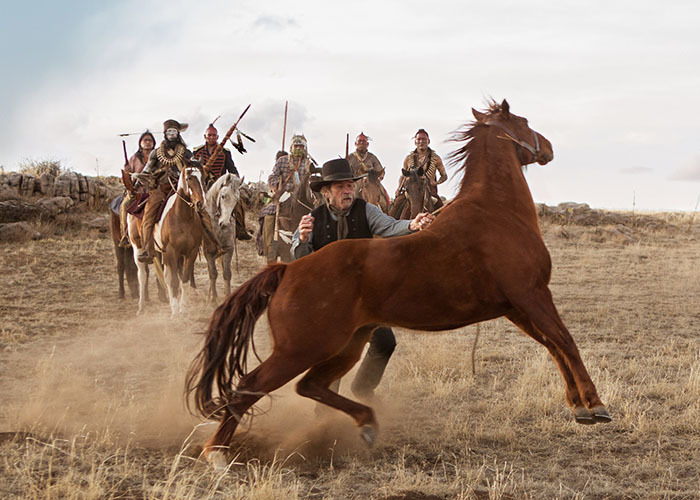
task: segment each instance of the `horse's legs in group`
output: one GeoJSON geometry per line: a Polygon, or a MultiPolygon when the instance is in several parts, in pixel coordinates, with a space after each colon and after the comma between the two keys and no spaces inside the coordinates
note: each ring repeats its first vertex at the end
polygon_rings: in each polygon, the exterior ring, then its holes
{"type": "Polygon", "coordinates": [[[183,275],[184,277],[180,293],[180,311],[183,312],[186,304],[189,291],[186,289],[190,288],[194,289],[193,282],[194,284],[194,267],[198,252],[198,247],[194,249],[193,253],[184,258],[183,269],[183,275]],[[184,282],[189,282],[190,286],[188,287],[184,286],[184,282]]]}
{"type": "Polygon", "coordinates": [[[585,407],[578,390],[574,377],[565,360],[562,354],[554,345],[554,344],[540,333],[526,316],[514,310],[514,311],[506,315],[508,319],[534,340],[545,346],[557,364],[566,386],[565,391],[566,401],[573,410],[576,420],[581,423],[595,423],[592,415],[589,410],[585,407]]]}
{"type": "Polygon", "coordinates": [[[172,252],[163,252],[163,265],[165,269],[165,279],[168,289],[169,300],[171,309],[171,316],[173,317],[177,315],[179,311],[180,278],[178,272],[178,267],[177,256],[172,252]]]}
{"type": "Polygon", "coordinates": [[[119,292],[118,299],[125,299],[125,288],[124,284],[126,271],[126,249],[122,247],[117,243],[114,245],[117,263],[117,267],[119,292]]]}
{"type": "Polygon", "coordinates": [[[602,402],[582,360],[574,340],[561,319],[552,300],[551,293],[547,287],[542,287],[524,295],[512,303],[527,319],[542,337],[552,343],[553,347],[558,351],[571,372],[582,401],[589,410],[596,422],[610,422],[611,418],[602,402]]]}
{"type": "Polygon", "coordinates": [[[301,395],[312,399],[348,414],[361,429],[361,436],[370,447],[375,441],[378,427],[373,410],[368,406],[358,403],[338,394],[329,388],[330,384],[344,375],[355,365],[360,358],[364,348],[374,328],[373,326],[364,326],[355,332],[348,343],[341,352],[331,358],[313,366],[297,384],[297,392],[301,395]]]}
{"type": "Polygon", "coordinates": [[[148,293],[147,285],[148,283],[148,279],[147,264],[139,261],[138,258],[138,249],[132,243],[133,251],[133,257],[138,271],[137,272],[139,287],[139,291],[138,314],[142,313],[144,309],[148,293]]]}
{"type": "Polygon", "coordinates": [[[138,298],[139,294],[138,278],[137,277],[138,270],[133,259],[133,247],[120,247],[124,254],[123,260],[124,259],[126,279],[130,293],[131,299],[138,298]]]}
{"type": "Polygon", "coordinates": [[[224,284],[224,295],[227,296],[231,293],[231,284],[232,274],[231,263],[233,255],[233,249],[229,249],[221,258],[222,269],[222,273],[224,284]]]}
{"type": "Polygon", "coordinates": [[[205,254],[206,261],[209,278],[209,282],[208,299],[210,303],[215,304],[218,302],[218,297],[216,289],[216,284],[218,273],[216,267],[216,260],[213,254],[205,254]]]}

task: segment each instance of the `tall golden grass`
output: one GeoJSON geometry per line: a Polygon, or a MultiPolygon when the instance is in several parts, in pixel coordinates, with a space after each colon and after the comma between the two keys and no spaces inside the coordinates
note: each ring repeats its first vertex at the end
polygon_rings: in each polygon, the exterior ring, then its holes
{"type": "MultiPolygon", "coordinates": [[[[206,303],[206,273],[203,261],[197,268],[198,289],[185,319],[170,321],[168,305],[151,302],[145,315],[135,318],[136,301],[118,301],[112,244],[107,235],[83,231],[37,241],[2,245],[0,298],[0,498],[279,499],[314,498],[345,499],[383,499],[700,498],[700,354],[698,341],[700,318],[699,229],[632,229],[633,241],[616,239],[613,228],[561,226],[544,222],[542,228],[554,262],[551,291],[614,420],[610,425],[577,426],[564,402],[562,380],[545,350],[503,319],[482,324],[475,375],[471,371],[470,349],[476,327],[432,334],[397,330],[398,346],[378,391],[377,415],[382,429],[375,448],[365,449],[349,417],[333,412],[317,413],[315,403],[297,397],[291,384],[264,399],[237,439],[235,456],[226,472],[216,472],[198,458],[201,443],[214,429],[185,412],[182,395],[184,373],[196,350],[212,307],[206,303]]],[[[262,265],[250,243],[239,244],[241,272],[233,278],[240,284],[262,265]]],[[[267,323],[262,319],[256,332],[265,351],[267,323]]]]}

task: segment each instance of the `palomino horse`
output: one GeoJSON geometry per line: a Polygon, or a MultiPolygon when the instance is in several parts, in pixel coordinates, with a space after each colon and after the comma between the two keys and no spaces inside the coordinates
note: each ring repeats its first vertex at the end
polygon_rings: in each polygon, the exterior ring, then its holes
{"type": "Polygon", "coordinates": [[[389,201],[386,192],[379,179],[379,173],[370,167],[369,169],[364,169],[359,173],[366,174],[368,176],[357,182],[360,184],[358,194],[360,198],[381,208],[384,213],[388,213],[388,209],[389,201]]]}
{"type": "Polygon", "coordinates": [[[202,241],[203,227],[198,210],[204,206],[204,197],[201,180],[202,176],[201,171],[194,167],[186,167],[181,170],[176,193],[168,199],[159,222],[154,229],[154,235],[156,246],[162,251],[165,279],[168,289],[172,316],[182,312],[185,301],[185,287],[180,285],[189,282],[193,287],[194,273],[194,265],[202,241]]]}
{"type": "MultiPolygon", "coordinates": [[[[209,189],[205,196],[205,205],[212,221],[215,234],[225,252],[220,258],[224,283],[224,294],[228,296],[231,290],[230,285],[232,275],[231,264],[236,235],[236,226],[234,216],[234,209],[240,201],[240,190],[243,180],[235,175],[227,172],[220,177],[209,189]]],[[[205,252],[209,277],[209,289],[208,296],[210,301],[214,303],[218,302],[218,297],[216,289],[217,274],[216,261],[213,254],[205,252]]]]}
{"type": "Polygon", "coordinates": [[[451,156],[455,162],[463,160],[464,175],[458,195],[424,231],[397,238],[340,240],[288,265],[271,264],[237,289],[213,312],[203,347],[188,371],[186,390],[194,396],[194,406],[203,416],[220,420],[220,426],[204,448],[216,466],[224,457],[212,447],[229,447],[240,419],[258,399],[306,371],[297,384],[297,393],[349,414],[361,430],[361,436],[370,446],[376,438],[377,426],[373,409],[331,391],[328,384],[346,374],[357,361],[373,329],[378,325],[395,325],[413,330],[436,331],[454,329],[504,315],[549,351],[559,368],[565,384],[565,396],[578,423],[610,422],[610,418],[584,365],[574,341],[558,314],[549,289],[551,261],[539,230],[537,213],[521,167],[530,163],[546,164],[554,158],[548,139],[529,128],[527,120],[511,113],[507,101],[492,103],[486,112],[473,111],[476,121],[454,138],[467,142],[451,156]],[[247,373],[246,363],[255,323],[266,307],[274,345],[271,355],[253,370],[247,373]]]}

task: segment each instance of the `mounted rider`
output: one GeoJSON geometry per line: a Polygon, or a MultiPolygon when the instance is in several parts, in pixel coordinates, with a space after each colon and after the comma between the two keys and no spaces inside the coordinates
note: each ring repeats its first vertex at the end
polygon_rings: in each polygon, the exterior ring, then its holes
{"type": "MultiPolygon", "coordinates": [[[[155,252],[153,233],[154,227],[160,216],[165,201],[176,188],[181,170],[190,165],[202,167],[193,157],[192,151],[188,150],[180,134],[187,129],[188,124],[169,119],[164,122],[164,139],[158,147],[150,153],[148,162],[141,173],[135,175],[139,181],[148,179],[149,196],[146,203],[141,229],[143,245],[142,250],[138,257],[139,262],[152,263],[155,252]]],[[[222,253],[220,245],[214,235],[210,218],[203,206],[196,206],[205,231],[216,243],[217,253],[222,253]]]]}
{"type": "MultiPolygon", "coordinates": [[[[416,149],[409,154],[404,160],[403,165],[403,170],[417,169],[422,167],[428,180],[428,188],[431,196],[436,198],[435,208],[440,208],[443,204],[442,200],[438,194],[437,185],[446,181],[448,177],[441,158],[434,150],[429,147],[430,141],[429,136],[426,130],[421,128],[414,134],[414,142],[416,149]],[[440,177],[436,181],[436,176],[439,171],[440,177]]],[[[399,185],[395,197],[394,205],[396,206],[405,201],[405,196],[403,187],[407,179],[403,174],[399,180],[399,185]]]]}
{"type": "MultiPolygon", "coordinates": [[[[301,177],[311,172],[313,167],[308,151],[308,142],[303,134],[297,134],[290,139],[290,155],[277,155],[272,172],[268,178],[268,185],[274,199],[278,199],[285,192],[293,192],[300,182],[301,177]]],[[[268,262],[274,261],[276,257],[276,251],[273,246],[275,227],[276,203],[272,202],[263,208],[260,214],[262,255],[266,257],[268,262]]]]}
{"type": "MultiPolygon", "coordinates": [[[[368,151],[369,142],[371,139],[362,132],[356,138],[355,142],[356,150],[345,157],[347,159],[355,176],[367,174],[371,171],[375,172],[380,183],[380,187],[386,199],[385,205],[379,208],[386,212],[389,202],[389,196],[381,182],[384,178],[385,174],[385,169],[375,154],[368,151]]],[[[363,185],[368,180],[363,180],[356,183],[357,187],[357,195],[360,196],[363,185]]]]}
{"type": "Polygon", "coordinates": [[[362,132],[356,137],[355,143],[356,149],[346,157],[355,176],[359,176],[367,173],[371,170],[375,170],[380,181],[384,179],[385,170],[378,158],[372,153],[368,151],[370,138],[362,132]]]}
{"type": "MultiPolygon", "coordinates": [[[[229,149],[223,148],[220,154],[214,159],[209,168],[207,179],[205,181],[205,189],[208,191],[212,184],[224,174],[228,172],[240,178],[240,175],[236,167],[229,149]]],[[[219,137],[218,130],[211,123],[204,133],[205,144],[194,148],[193,154],[194,158],[205,165],[216,149],[219,137]]],[[[236,238],[240,240],[250,240],[251,238],[246,229],[245,222],[245,211],[242,203],[237,203],[234,212],[234,216],[236,224],[236,238]]]]}

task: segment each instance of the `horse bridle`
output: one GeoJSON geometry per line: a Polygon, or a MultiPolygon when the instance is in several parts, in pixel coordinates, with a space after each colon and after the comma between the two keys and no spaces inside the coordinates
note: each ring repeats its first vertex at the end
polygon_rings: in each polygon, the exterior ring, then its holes
{"type": "Polygon", "coordinates": [[[505,136],[498,136],[498,138],[510,140],[514,142],[531,153],[535,159],[535,161],[540,151],[540,145],[538,135],[534,130],[530,129],[533,134],[535,145],[534,147],[526,141],[520,139],[507,127],[499,121],[488,121],[484,124],[490,126],[492,125],[502,129],[506,135],[505,136]]]}

